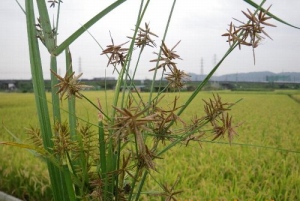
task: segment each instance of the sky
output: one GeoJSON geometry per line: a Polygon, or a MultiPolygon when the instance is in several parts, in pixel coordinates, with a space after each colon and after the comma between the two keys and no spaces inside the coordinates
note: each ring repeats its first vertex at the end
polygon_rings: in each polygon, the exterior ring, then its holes
{"type": "MultiPolygon", "coordinates": [[[[242,0],[212,0],[208,1],[200,0],[177,0],[165,43],[170,49],[181,39],[180,43],[175,49],[182,59],[177,61],[177,67],[187,73],[201,74],[201,59],[203,63],[203,73],[208,74],[213,67],[223,56],[229,47],[226,37],[222,37],[231,21],[238,24],[233,18],[246,22],[246,18],[241,11],[246,9],[255,10],[242,0]]],[[[82,78],[91,79],[98,77],[116,77],[117,75],[112,66],[107,66],[107,60],[98,44],[104,47],[111,44],[110,31],[116,46],[128,41],[127,36],[132,36],[140,4],[138,0],[128,0],[110,13],[89,29],[97,42],[87,32],[70,45],[73,61],[73,68],[77,75],[80,70],[83,74],[82,78]]],[[[289,27],[272,19],[268,21],[278,27],[265,27],[265,31],[271,36],[273,40],[266,37],[255,50],[256,60],[255,66],[253,59],[252,48],[243,46],[241,50],[235,49],[233,53],[229,55],[214,75],[232,74],[249,72],[270,71],[275,73],[286,72],[300,72],[300,30],[289,27]]],[[[0,35],[0,79],[31,79],[25,16],[17,4],[15,0],[1,0],[0,15],[1,30],[0,35]]],[[[87,21],[114,1],[110,0],[63,0],[58,31],[58,45],[87,21]]],[[[151,0],[149,6],[142,22],[142,27],[149,22],[150,30],[160,37],[153,38],[158,47],[160,45],[173,0],[151,0]]],[[[300,28],[300,0],[285,1],[281,0],[266,0],[265,7],[272,5],[270,11],[282,19],[300,28]]],[[[142,56],[136,75],[136,79],[151,79],[152,75],[149,69],[155,67],[155,63],[149,61],[156,58],[154,52],[159,52],[158,48],[146,48],[142,56]]],[[[40,48],[42,55],[44,76],[45,80],[50,78],[50,70],[49,54],[41,43],[40,48]]],[[[63,53],[57,57],[59,73],[63,75],[65,71],[65,57],[63,53]]],[[[134,52],[131,74],[139,52],[137,48],[134,52]]],[[[55,8],[49,8],[50,19],[55,18],[55,8]]],[[[26,0],[18,0],[24,6],[26,0]]],[[[256,0],[256,4],[261,2],[256,0]]]]}

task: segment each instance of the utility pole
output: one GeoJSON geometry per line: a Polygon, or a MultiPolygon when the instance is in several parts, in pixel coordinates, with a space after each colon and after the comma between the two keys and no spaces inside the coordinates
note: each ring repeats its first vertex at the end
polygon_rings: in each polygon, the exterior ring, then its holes
{"type": "Polygon", "coordinates": [[[78,73],[79,75],[82,71],[81,64],[81,57],[79,57],[78,62],[78,73]]]}
{"type": "Polygon", "coordinates": [[[204,73],[203,57],[201,57],[200,68],[200,76],[198,76],[197,75],[197,79],[198,77],[200,78],[196,80],[200,81],[203,77],[204,73]]]}
{"type": "Polygon", "coordinates": [[[217,60],[217,56],[218,55],[214,54],[213,59],[213,65],[216,66],[217,60]]]}
{"type": "MultiPolygon", "coordinates": [[[[215,53],[213,56],[213,69],[215,67],[217,62],[217,57],[215,53]]],[[[217,77],[215,80],[215,83],[217,83],[217,77]]],[[[216,72],[215,75],[216,77],[216,72]]]]}
{"type": "Polygon", "coordinates": [[[203,62],[203,58],[201,58],[201,68],[200,75],[204,75],[204,69],[203,62]]]}

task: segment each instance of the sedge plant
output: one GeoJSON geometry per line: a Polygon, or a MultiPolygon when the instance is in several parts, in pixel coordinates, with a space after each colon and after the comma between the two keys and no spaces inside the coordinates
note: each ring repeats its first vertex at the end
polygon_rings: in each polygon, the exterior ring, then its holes
{"type": "Polygon", "coordinates": [[[103,109],[102,104],[105,98],[101,99],[96,103],[85,96],[82,90],[90,87],[79,81],[82,74],[77,74],[73,71],[71,52],[69,47],[78,37],[103,18],[127,0],[117,0],[92,18],[60,44],[57,44],[61,0],[42,1],[38,0],[35,8],[33,0],[26,0],[24,12],[26,16],[26,20],[32,79],[39,122],[39,128],[31,128],[28,132],[32,143],[28,144],[17,142],[1,142],[1,144],[15,146],[32,150],[44,158],[47,164],[54,201],[93,200],[106,200],[124,201],[140,200],[142,195],[160,197],[165,200],[176,200],[176,196],[183,191],[175,189],[179,178],[172,185],[165,181],[158,181],[151,173],[161,171],[157,164],[157,160],[164,160],[165,153],[171,151],[172,147],[179,145],[189,145],[191,141],[201,142],[204,138],[214,140],[226,136],[231,143],[236,133],[230,110],[234,104],[224,102],[220,96],[215,94],[208,100],[203,100],[204,108],[202,113],[191,116],[189,121],[184,120],[180,117],[229,54],[238,46],[249,46],[253,48],[253,57],[255,62],[254,48],[257,48],[264,35],[271,38],[266,32],[263,26],[275,26],[267,22],[271,18],[288,25],[292,26],[269,12],[271,8],[263,9],[264,0],[258,5],[250,0],[244,0],[256,10],[243,12],[247,21],[234,20],[241,25],[230,23],[229,28],[223,36],[227,37],[229,48],[222,58],[213,69],[183,104],[179,104],[180,95],[174,94],[173,100],[166,105],[165,91],[180,91],[189,75],[177,66],[176,60],[181,59],[179,54],[175,50],[180,44],[180,40],[170,48],[166,41],[168,29],[176,2],[174,0],[169,15],[164,34],[159,45],[154,42],[160,38],[150,27],[149,23],[142,24],[144,15],[151,0],[141,0],[132,36],[128,36],[129,41],[116,45],[111,35],[111,43],[103,49],[101,55],[106,55],[108,59],[107,66],[113,68],[118,77],[111,106],[103,109]],[[156,48],[155,57],[149,62],[154,66],[148,70],[154,72],[150,90],[146,100],[134,83],[135,75],[145,48],[156,48]],[[52,117],[49,111],[44,83],[39,45],[43,45],[49,52],[51,70],[51,95],[52,117]],[[76,99],[84,99],[93,106],[98,113],[98,125],[84,121],[76,115],[76,99]],[[57,59],[64,51],[66,60],[66,75],[59,75],[57,71],[57,59]],[[144,188],[147,179],[151,179],[157,183],[161,190],[156,192],[144,188]],[[63,120],[61,105],[66,98],[68,106],[68,118],[63,120]],[[56,22],[50,23],[48,9],[57,9],[56,22]],[[155,86],[156,80],[167,81],[167,86],[161,84],[157,92],[155,86]],[[132,55],[138,51],[138,60],[132,65],[132,55]],[[37,10],[39,18],[35,17],[37,10]],[[133,74],[129,73],[133,69],[133,74]]]}

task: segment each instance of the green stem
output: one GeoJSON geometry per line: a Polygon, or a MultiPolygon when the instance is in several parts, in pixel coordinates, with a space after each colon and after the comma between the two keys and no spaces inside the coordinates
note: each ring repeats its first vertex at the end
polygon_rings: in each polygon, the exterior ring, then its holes
{"type": "Polygon", "coordinates": [[[108,121],[111,121],[110,117],[105,113],[103,112],[101,108],[100,108],[96,105],[89,99],[84,95],[82,94],[79,95],[84,98],[86,100],[100,112],[108,121]]]}
{"type": "Polygon", "coordinates": [[[56,18],[56,24],[54,28],[55,28],[55,32],[54,39],[55,47],[57,44],[57,36],[59,24],[60,11],[61,1],[58,1],[57,15],[56,18]]]}
{"type": "MultiPolygon", "coordinates": [[[[50,115],[49,115],[47,102],[44,83],[42,68],[40,53],[38,43],[36,36],[37,35],[36,31],[33,1],[31,0],[25,0],[26,17],[28,38],[29,53],[33,86],[36,104],[38,115],[39,122],[42,136],[44,148],[51,154],[53,145],[52,138],[52,131],[50,121],[50,115]]],[[[51,183],[54,197],[54,201],[68,201],[69,197],[64,189],[66,189],[66,187],[62,173],[54,164],[47,160],[47,164],[51,183]]]]}
{"type": "Polygon", "coordinates": [[[139,201],[139,198],[143,187],[146,180],[147,174],[148,176],[148,171],[145,171],[140,182],[136,196],[136,199],[134,200],[139,201]]]}
{"type": "Polygon", "coordinates": [[[107,200],[107,190],[108,185],[107,172],[107,168],[106,151],[106,146],[105,139],[104,135],[105,135],[103,122],[100,119],[98,126],[98,134],[99,146],[100,158],[98,166],[100,168],[98,174],[100,174],[101,178],[104,182],[103,193],[103,199],[106,200],[107,200]]]}
{"type": "Polygon", "coordinates": [[[45,45],[49,52],[51,52],[55,47],[55,42],[54,38],[55,38],[51,25],[47,8],[46,1],[40,0],[36,0],[39,13],[39,17],[40,23],[42,30],[45,42],[45,45]]]}
{"type": "MultiPolygon", "coordinates": [[[[76,140],[76,125],[77,125],[76,121],[76,117],[75,100],[75,96],[70,96],[68,99],[68,107],[69,121],[69,125],[71,137],[72,140],[76,140]]],[[[69,77],[73,72],[72,63],[72,59],[70,51],[68,46],[65,51],[66,65],[66,73],[69,77]]]]}
{"type": "MultiPolygon", "coordinates": [[[[133,180],[131,185],[132,187],[128,201],[129,200],[131,200],[133,193],[136,182],[138,180],[140,168],[137,166],[135,176],[133,180]]],[[[136,135],[134,135],[135,139],[135,144],[134,142],[135,146],[135,152],[137,156],[139,151],[138,148],[137,139],[136,135]]]]}
{"type": "MultiPolygon", "coordinates": [[[[148,1],[146,4],[144,10],[143,7],[144,0],[142,0],[140,4],[140,8],[138,14],[138,15],[134,32],[129,49],[125,64],[123,68],[127,67],[126,68],[125,72],[124,70],[125,75],[125,81],[123,81],[123,89],[121,105],[122,108],[124,103],[125,103],[124,98],[125,100],[125,91],[127,84],[127,80],[128,78],[131,80],[129,72],[131,61],[132,55],[134,48],[134,44],[135,40],[138,30],[138,29],[140,25],[146,10],[149,3],[149,0],[148,1]]],[[[122,73],[121,75],[123,80],[124,80],[124,76],[122,73]]]]}
{"type": "MultiPolygon", "coordinates": [[[[51,86],[52,102],[53,118],[54,122],[59,121],[57,122],[61,122],[60,105],[59,96],[56,92],[57,90],[55,86],[58,84],[58,80],[57,79],[53,73],[51,73],[51,86]]],[[[51,55],[50,58],[50,62],[51,70],[53,70],[56,74],[57,72],[57,61],[56,57],[51,55]]]]}
{"type": "MultiPolygon", "coordinates": [[[[148,102],[150,103],[152,99],[152,95],[154,91],[154,86],[157,73],[157,68],[159,63],[159,59],[161,55],[162,49],[161,51],[161,47],[158,54],[158,61],[156,62],[156,66],[153,77],[152,84],[151,84],[149,100],[148,102]]],[[[168,19],[165,30],[162,41],[163,42],[165,41],[168,30],[171,20],[175,6],[176,2],[176,0],[174,0],[172,6],[168,19]]]]}

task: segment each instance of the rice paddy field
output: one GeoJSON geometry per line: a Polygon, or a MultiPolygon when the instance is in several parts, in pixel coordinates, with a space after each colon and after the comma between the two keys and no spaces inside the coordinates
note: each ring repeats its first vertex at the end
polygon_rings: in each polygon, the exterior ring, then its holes
{"type": "MultiPolygon", "coordinates": [[[[199,143],[190,143],[188,147],[181,145],[166,153],[161,160],[157,160],[158,172],[152,172],[149,176],[149,180],[146,186],[147,191],[159,191],[153,179],[166,182],[169,187],[180,177],[176,190],[183,190],[183,193],[176,195],[177,200],[265,200],[300,200],[300,91],[248,92],[242,92],[218,91],[224,102],[235,102],[239,99],[243,99],[232,108],[233,122],[240,126],[235,129],[238,133],[230,146],[225,138],[212,142],[206,141],[199,143]]],[[[16,196],[24,200],[38,200],[51,201],[51,193],[46,166],[42,159],[34,156],[28,151],[1,145],[0,150],[0,190],[16,196]]],[[[26,141],[26,128],[38,125],[33,94],[0,93],[0,118],[1,122],[0,133],[0,141],[14,140],[13,135],[19,140],[26,141]]],[[[196,112],[203,113],[203,100],[212,97],[212,92],[201,92],[190,106],[182,117],[184,120],[196,112]]],[[[80,99],[77,103],[79,117],[93,123],[97,122],[97,111],[80,99]]],[[[86,96],[96,103],[98,98],[103,99],[105,92],[85,92],[86,96]]],[[[190,93],[184,92],[179,94],[182,102],[187,99],[190,93]]],[[[175,93],[166,93],[166,98],[173,99],[175,93]]],[[[112,96],[114,92],[108,92],[108,97],[112,96]]],[[[105,108],[105,100],[101,101],[105,108]]],[[[145,197],[145,201],[152,199],[145,197]]]]}

